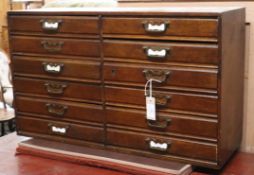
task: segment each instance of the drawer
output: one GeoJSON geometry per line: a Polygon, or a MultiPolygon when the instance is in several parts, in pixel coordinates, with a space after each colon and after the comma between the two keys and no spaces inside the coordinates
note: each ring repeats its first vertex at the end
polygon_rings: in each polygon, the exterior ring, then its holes
{"type": "Polygon", "coordinates": [[[181,87],[198,88],[213,89],[217,89],[217,70],[202,69],[194,68],[169,67],[157,66],[157,67],[149,65],[149,66],[144,65],[130,64],[106,63],[104,65],[104,78],[107,83],[111,82],[118,83],[116,82],[125,83],[132,83],[139,84],[143,88],[148,80],[153,79],[161,81],[161,83],[153,83],[162,88],[167,88],[171,86],[181,87]]]}
{"type": "Polygon", "coordinates": [[[103,128],[76,124],[72,124],[65,122],[57,122],[52,120],[48,120],[32,118],[20,116],[18,116],[16,120],[17,121],[18,129],[18,133],[30,133],[35,134],[46,135],[47,137],[56,136],[64,138],[68,138],[77,139],[81,141],[88,141],[102,143],[104,140],[103,128]]]}
{"type": "Polygon", "coordinates": [[[40,76],[57,79],[66,79],[75,80],[80,79],[80,81],[86,81],[87,79],[94,80],[100,80],[100,62],[90,61],[83,61],[71,59],[68,60],[64,59],[59,59],[55,58],[49,59],[51,58],[46,59],[39,57],[29,57],[13,56],[12,62],[14,74],[25,74],[29,76],[40,76]]]}
{"type": "Polygon", "coordinates": [[[83,122],[84,121],[98,122],[101,123],[104,121],[103,116],[103,107],[100,105],[96,105],[81,103],[68,102],[57,100],[44,99],[25,97],[20,96],[16,96],[16,100],[15,102],[16,108],[18,113],[29,113],[33,114],[42,115],[46,117],[58,120],[74,120],[83,122]]]}
{"type": "Polygon", "coordinates": [[[148,135],[140,133],[123,131],[114,129],[107,129],[107,141],[109,145],[118,146],[128,148],[136,149],[153,153],[161,155],[170,156],[179,156],[197,159],[213,161],[216,161],[216,153],[217,148],[215,144],[211,144],[200,142],[194,142],[186,140],[164,137],[152,135],[148,135]]]}
{"type": "Polygon", "coordinates": [[[84,16],[80,17],[56,16],[17,16],[11,15],[13,16],[9,16],[9,24],[10,32],[23,32],[31,34],[31,32],[37,33],[52,34],[59,34],[57,33],[64,34],[99,34],[99,30],[98,23],[99,20],[98,17],[90,17],[84,16]]]}
{"type": "Polygon", "coordinates": [[[165,36],[193,37],[217,37],[218,33],[218,20],[216,19],[184,18],[123,18],[104,17],[103,20],[103,34],[109,34],[132,35],[136,35],[155,36],[159,38],[165,36]]]}
{"type": "Polygon", "coordinates": [[[218,49],[218,44],[195,44],[193,43],[189,44],[185,43],[161,42],[146,42],[113,40],[103,40],[103,50],[105,59],[110,58],[116,58],[124,62],[127,59],[131,59],[134,61],[144,61],[154,63],[178,63],[201,64],[209,64],[216,65],[219,63],[218,54],[219,54],[218,49]]]}
{"type": "Polygon", "coordinates": [[[28,53],[39,54],[49,54],[54,55],[59,54],[57,55],[72,56],[80,56],[95,57],[99,57],[100,55],[99,42],[98,40],[93,40],[71,39],[66,39],[41,37],[11,36],[10,39],[12,51],[13,53],[24,54],[28,53]]]}
{"type": "MultiPolygon", "coordinates": [[[[218,110],[217,107],[217,96],[203,95],[192,94],[182,93],[168,92],[154,91],[153,95],[156,99],[156,104],[159,111],[168,111],[168,112],[172,111],[185,112],[183,113],[190,112],[195,112],[209,114],[213,114],[217,115],[218,110]]],[[[145,101],[144,90],[142,89],[127,88],[107,86],[105,88],[105,96],[106,104],[110,104],[124,106],[130,106],[134,105],[135,106],[145,108],[145,101]]]]}
{"type": "Polygon", "coordinates": [[[150,121],[146,120],[146,115],[145,111],[138,110],[132,109],[120,108],[110,107],[106,107],[106,114],[107,124],[118,126],[123,126],[140,128],[145,129],[152,131],[161,132],[161,134],[182,134],[194,136],[198,137],[211,138],[217,138],[217,120],[214,119],[212,120],[195,117],[181,115],[173,114],[157,113],[157,121],[150,121]]]}
{"type": "Polygon", "coordinates": [[[24,78],[14,77],[14,84],[16,93],[23,93],[30,94],[38,96],[55,97],[53,98],[64,99],[72,99],[82,101],[92,101],[102,103],[101,86],[81,83],[75,83],[62,81],[44,80],[36,79],[24,78]]]}

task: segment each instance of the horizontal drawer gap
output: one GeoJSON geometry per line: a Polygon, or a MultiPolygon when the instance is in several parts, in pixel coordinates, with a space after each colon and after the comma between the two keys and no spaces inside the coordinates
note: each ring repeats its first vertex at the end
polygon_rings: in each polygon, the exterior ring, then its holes
{"type": "MultiPolygon", "coordinates": [[[[213,99],[218,99],[218,96],[216,95],[205,95],[201,94],[185,93],[180,93],[168,91],[166,91],[170,94],[178,94],[191,96],[204,97],[210,98],[213,99]]],[[[129,90],[140,90],[144,91],[144,88],[135,88],[137,89],[132,88],[128,88],[119,86],[119,87],[114,86],[110,86],[106,85],[105,88],[112,88],[116,89],[129,90]]],[[[144,96],[145,98],[145,95],[144,96]]]]}
{"type": "Polygon", "coordinates": [[[145,134],[153,134],[157,136],[161,136],[169,138],[184,139],[188,139],[192,141],[194,139],[199,142],[199,141],[202,142],[202,141],[209,142],[212,144],[217,143],[217,139],[210,138],[204,137],[195,136],[191,135],[183,134],[176,133],[163,131],[159,131],[143,129],[140,128],[130,127],[120,125],[106,124],[106,128],[118,129],[122,130],[131,131],[139,133],[143,132],[145,134]]]}
{"type": "Polygon", "coordinates": [[[103,123],[99,123],[86,121],[80,120],[61,119],[60,117],[55,117],[55,118],[51,116],[38,114],[23,112],[21,112],[17,111],[18,117],[20,116],[21,117],[25,116],[25,118],[34,118],[38,119],[47,120],[58,122],[71,122],[71,124],[86,125],[84,126],[99,127],[104,128],[104,127],[103,123]]]}
{"type": "Polygon", "coordinates": [[[197,43],[195,42],[204,43],[217,43],[218,41],[218,39],[217,38],[197,37],[178,37],[170,36],[172,37],[166,36],[165,37],[161,36],[160,38],[156,37],[140,35],[130,35],[112,34],[102,34],[102,37],[105,39],[113,39],[130,40],[139,40],[145,41],[149,40],[158,41],[163,41],[167,42],[169,41],[178,42],[176,41],[182,42],[197,43]]]}
{"type": "Polygon", "coordinates": [[[14,77],[15,76],[19,77],[17,76],[23,77],[41,79],[50,79],[54,78],[54,80],[73,81],[73,82],[86,83],[101,84],[101,81],[99,80],[84,79],[68,78],[55,77],[49,76],[45,76],[37,74],[38,75],[28,74],[18,73],[14,73],[14,77]]]}
{"type": "Polygon", "coordinates": [[[49,34],[38,32],[28,32],[30,33],[24,32],[10,32],[10,35],[13,36],[20,36],[37,37],[50,37],[63,38],[67,38],[65,39],[69,38],[72,39],[70,38],[77,39],[98,39],[101,37],[97,34],[98,35],[85,34],[79,35],[81,34],[67,34],[69,33],[63,34],[49,34]]]}
{"type": "MultiPolygon", "coordinates": [[[[163,92],[168,92],[168,90],[172,91],[173,93],[175,92],[186,93],[190,92],[196,94],[200,95],[198,94],[217,95],[218,93],[218,91],[217,90],[203,89],[191,88],[177,87],[171,86],[165,87],[161,86],[163,87],[153,87],[154,90],[157,90],[163,92]]],[[[144,87],[144,85],[139,83],[125,83],[110,81],[104,81],[105,85],[108,86],[119,86],[129,88],[127,87],[140,88],[144,87]]]]}
{"type": "MultiPolygon", "coordinates": [[[[174,116],[175,118],[184,119],[189,119],[197,121],[203,121],[215,123],[218,123],[218,119],[212,118],[207,118],[198,116],[190,115],[186,114],[188,115],[181,114],[169,113],[157,112],[158,115],[165,116],[169,116],[167,117],[174,116]]],[[[112,106],[106,106],[105,110],[115,110],[119,111],[124,112],[127,110],[128,112],[137,113],[142,113],[142,114],[146,112],[145,110],[141,110],[129,108],[116,107],[112,106]]]]}
{"type": "MultiPolygon", "coordinates": [[[[116,150],[120,152],[134,152],[138,155],[140,155],[148,157],[154,157],[154,156],[160,159],[162,159],[161,155],[153,153],[140,150],[135,150],[135,149],[119,147],[117,146],[107,145],[107,148],[110,149],[116,150]]],[[[177,156],[169,155],[164,155],[163,158],[164,156],[163,160],[165,160],[165,158],[170,158],[170,160],[173,160],[186,162],[187,159],[191,164],[191,162],[195,164],[195,165],[200,164],[208,164],[212,166],[216,166],[217,164],[216,162],[203,160],[199,159],[194,159],[186,157],[177,156]]]]}
{"type": "Polygon", "coordinates": [[[69,102],[78,102],[83,104],[85,103],[89,104],[102,105],[103,102],[98,101],[86,100],[71,98],[59,97],[61,98],[57,97],[49,97],[41,95],[33,94],[25,93],[21,93],[17,92],[14,94],[21,96],[33,98],[33,97],[46,99],[53,100],[59,100],[69,102]]]}
{"type": "Polygon", "coordinates": [[[100,62],[101,60],[101,58],[99,57],[86,57],[71,55],[61,55],[57,54],[55,55],[43,54],[27,53],[21,52],[23,53],[19,53],[15,52],[17,53],[12,53],[13,56],[31,57],[33,57],[35,60],[36,58],[40,59],[38,58],[54,59],[62,59],[58,61],[64,60],[62,61],[67,60],[68,60],[72,59],[70,60],[83,61],[91,61],[100,62]]]}
{"type": "Polygon", "coordinates": [[[125,42],[123,43],[130,44],[147,44],[151,45],[155,44],[156,45],[165,44],[177,46],[198,46],[204,48],[217,48],[219,47],[218,44],[210,43],[203,43],[189,42],[173,41],[167,41],[155,40],[149,41],[151,40],[147,40],[140,42],[142,41],[137,41],[133,42],[132,40],[120,39],[104,39],[102,43],[104,44],[108,42],[111,43],[116,43],[114,44],[125,42]]]}
{"type": "MultiPolygon", "coordinates": [[[[217,144],[215,143],[210,143],[198,141],[196,141],[185,139],[180,139],[172,137],[165,137],[164,138],[169,139],[179,141],[185,141],[194,143],[206,145],[213,146],[217,147],[217,144]]],[[[137,133],[133,131],[124,131],[124,134],[132,134],[136,135],[137,133]]],[[[123,130],[113,129],[109,129],[112,131],[110,132],[117,131],[115,132],[119,131],[123,132],[123,130]]],[[[144,136],[148,136],[147,135],[148,134],[138,133],[138,135],[144,136]]],[[[163,138],[163,137],[163,136],[160,136],[154,135],[155,137],[159,137],[163,138]]],[[[151,137],[153,137],[153,135],[149,135],[151,137]]]]}
{"type": "MultiPolygon", "coordinates": [[[[166,112],[170,113],[179,114],[190,115],[203,117],[212,118],[218,118],[218,115],[214,114],[210,114],[195,112],[186,111],[176,110],[167,110],[166,112]]],[[[126,104],[107,102],[105,104],[106,106],[117,107],[122,107],[135,109],[140,110],[138,109],[143,110],[145,111],[145,107],[137,105],[126,104]]]]}
{"type": "MultiPolygon", "coordinates": [[[[152,64],[152,65],[157,66],[161,66],[165,67],[166,66],[173,67],[177,66],[178,67],[196,68],[200,69],[204,68],[211,69],[217,69],[219,68],[218,65],[200,64],[195,64],[187,63],[181,62],[183,63],[175,62],[167,62],[169,63],[163,62],[157,62],[153,61],[152,64]]],[[[149,65],[152,63],[148,61],[150,60],[144,61],[142,61],[135,59],[136,60],[132,59],[124,58],[124,62],[122,58],[118,58],[104,57],[105,62],[113,62],[126,64],[127,63],[133,63],[145,65],[149,65]]]]}
{"type": "Polygon", "coordinates": [[[18,136],[19,135],[31,137],[36,138],[40,138],[48,140],[56,141],[64,143],[73,143],[78,145],[87,146],[93,148],[103,148],[104,145],[99,143],[91,142],[87,141],[83,141],[75,139],[73,139],[65,137],[56,136],[40,134],[32,132],[28,132],[20,130],[18,131],[17,132],[18,136]]]}
{"type": "MultiPolygon", "coordinates": [[[[144,66],[142,65],[136,64],[128,64],[128,67],[135,68],[139,68],[141,67],[145,69],[146,68],[148,69],[146,66],[150,67],[149,68],[150,69],[156,69],[165,70],[163,69],[170,70],[177,70],[186,71],[205,72],[217,74],[218,73],[218,69],[210,69],[193,67],[189,67],[173,66],[157,65],[155,65],[151,63],[144,66]]],[[[104,65],[109,65],[122,66],[126,66],[126,63],[119,63],[109,62],[105,62],[104,65]]]]}

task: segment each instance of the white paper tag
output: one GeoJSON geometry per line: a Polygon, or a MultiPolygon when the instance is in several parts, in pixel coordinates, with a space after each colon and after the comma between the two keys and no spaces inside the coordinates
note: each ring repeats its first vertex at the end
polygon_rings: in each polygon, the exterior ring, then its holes
{"type": "Polygon", "coordinates": [[[156,118],[156,109],[155,98],[153,97],[146,97],[146,118],[149,120],[154,120],[155,122],[156,118]]]}

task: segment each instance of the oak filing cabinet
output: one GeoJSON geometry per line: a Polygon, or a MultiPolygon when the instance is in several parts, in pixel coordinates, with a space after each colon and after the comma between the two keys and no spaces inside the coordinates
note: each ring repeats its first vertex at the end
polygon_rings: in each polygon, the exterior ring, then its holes
{"type": "Polygon", "coordinates": [[[64,10],[52,11],[48,10],[12,11],[8,15],[15,96],[15,103],[18,135],[23,135],[54,140],[115,151],[167,160],[174,160],[216,169],[221,168],[239,146],[241,141],[243,94],[244,38],[245,9],[241,8],[232,8],[228,7],[220,8],[166,8],[115,7],[111,8],[90,8],[79,10],[64,10]],[[144,85],[150,79],[155,79],[161,81],[153,84],[153,95],[156,99],[157,120],[151,121],[146,119],[144,85]]]}

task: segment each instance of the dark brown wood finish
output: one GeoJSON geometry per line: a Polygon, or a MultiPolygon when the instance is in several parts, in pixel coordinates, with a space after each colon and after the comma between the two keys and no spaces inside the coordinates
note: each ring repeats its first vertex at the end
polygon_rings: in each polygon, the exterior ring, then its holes
{"type": "Polygon", "coordinates": [[[14,81],[14,85],[16,88],[16,93],[21,94],[29,94],[38,96],[43,97],[55,98],[62,99],[66,99],[76,101],[87,101],[95,103],[102,103],[101,86],[97,85],[81,83],[77,83],[66,81],[47,80],[49,79],[42,80],[34,79],[31,78],[15,77],[14,81]],[[31,87],[35,87],[33,89],[29,88],[31,87]]]}
{"type": "Polygon", "coordinates": [[[86,141],[101,142],[103,142],[104,138],[103,137],[103,128],[99,127],[95,127],[82,125],[78,124],[71,124],[68,122],[62,122],[50,120],[39,119],[20,116],[18,117],[17,118],[17,125],[18,123],[20,129],[19,132],[36,133],[44,135],[54,136],[61,137],[64,139],[65,137],[70,138],[86,141]]]}
{"type": "Polygon", "coordinates": [[[128,127],[132,127],[146,129],[147,132],[151,131],[157,134],[182,134],[186,135],[199,136],[204,137],[201,139],[210,138],[217,138],[217,119],[209,119],[201,118],[196,116],[192,117],[184,115],[171,114],[161,113],[161,112],[157,114],[157,118],[158,118],[156,122],[151,121],[147,121],[144,116],[147,114],[143,110],[139,110],[122,108],[111,107],[107,107],[106,112],[107,122],[113,127],[117,127],[121,128],[128,127]]]}
{"type": "Polygon", "coordinates": [[[98,17],[83,17],[85,16],[79,17],[57,16],[28,16],[30,17],[24,16],[11,16],[10,23],[9,22],[10,28],[10,32],[25,32],[23,33],[35,32],[55,35],[56,34],[62,33],[69,34],[99,34],[98,17]],[[57,23],[59,25],[57,29],[54,31],[48,31],[42,28],[44,22],[48,22],[50,24],[54,23],[53,24],[57,23]]]}
{"type": "MultiPolygon", "coordinates": [[[[215,96],[188,94],[170,92],[166,91],[167,92],[154,91],[153,95],[156,99],[156,104],[159,111],[166,111],[179,110],[191,112],[198,112],[208,114],[212,114],[216,115],[218,111],[217,110],[217,97],[215,96]]],[[[145,99],[144,90],[131,88],[111,87],[105,86],[105,96],[107,104],[119,104],[120,106],[124,106],[133,105],[142,107],[144,110],[145,106],[145,99]]]]}
{"type": "Polygon", "coordinates": [[[23,74],[21,75],[34,76],[38,76],[50,78],[69,79],[80,79],[81,81],[90,80],[96,80],[100,83],[100,62],[90,61],[83,61],[71,59],[69,60],[49,59],[42,58],[24,57],[14,56],[13,59],[13,64],[14,74],[18,75],[23,74]],[[51,70],[55,70],[56,71],[51,71],[51,70]]]}
{"type": "Polygon", "coordinates": [[[41,117],[52,118],[50,119],[61,120],[75,120],[78,122],[82,122],[86,121],[103,123],[103,110],[101,106],[100,105],[84,104],[76,103],[72,102],[68,102],[56,100],[42,99],[36,99],[36,100],[30,97],[26,97],[18,96],[16,98],[16,104],[17,112],[20,113],[29,113],[32,115],[41,115],[41,117]]]}
{"type": "Polygon", "coordinates": [[[176,36],[209,37],[217,37],[218,23],[218,19],[200,19],[178,18],[123,18],[112,18],[106,17],[103,21],[103,34],[120,34],[125,35],[123,34],[132,35],[157,35],[158,37],[163,36],[176,36]],[[165,32],[161,33],[154,32],[150,32],[146,30],[146,25],[150,24],[165,25],[165,32]],[[126,30],[121,30],[124,28],[126,30]]]}
{"type": "Polygon", "coordinates": [[[68,39],[55,38],[43,37],[31,37],[15,36],[10,38],[12,45],[12,52],[15,53],[25,53],[44,54],[48,54],[52,55],[56,54],[60,55],[83,56],[92,57],[96,57],[100,56],[99,45],[99,41],[93,40],[68,39]],[[74,54],[73,50],[75,50],[74,54]]]}
{"type": "Polygon", "coordinates": [[[50,11],[46,10],[9,12],[10,40],[14,77],[15,98],[18,130],[19,134],[90,146],[103,144],[105,149],[167,160],[174,160],[211,168],[221,168],[232,154],[239,146],[241,133],[243,77],[244,8],[170,8],[158,7],[140,8],[115,7],[113,8],[96,8],[50,11]],[[153,85],[153,94],[156,98],[157,116],[157,121],[146,120],[144,85],[151,78],[162,81],[153,85]]]}
{"type": "Polygon", "coordinates": [[[120,61],[126,61],[128,58],[130,62],[132,61],[139,62],[137,61],[155,64],[159,62],[163,65],[170,63],[182,63],[195,64],[217,65],[219,61],[218,57],[219,55],[218,49],[218,45],[214,44],[182,43],[170,42],[164,43],[166,42],[142,42],[134,41],[112,40],[104,40],[103,46],[104,50],[103,49],[105,60],[114,58],[120,61]],[[162,49],[166,49],[168,53],[165,57],[161,58],[157,58],[149,57],[146,52],[146,49],[158,49],[158,48],[162,49]]]}
{"type": "Polygon", "coordinates": [[[187,87],[194,88],[198,88],[217,89],[217,70],[209,70],[189,68],[177,67],[166,66],[162,65],[160,66],[146,65],[130,64],[126,65],[126,63],[104,63],[104,78],[106,83],[114,82],[125,83],[125,84],[132,83],[138,84],[143,87],[146,82],[151,78],[161,81],[161,83],[156,83],[159,87],[163,88],[167,88],[169,86],[187,87]]]}
{"type": "Polygon", "coordinates": [[[168,137],[166,138],[160,136],[152,135],[147,135],[133,132],[123,131],[112,129],[108,129],[108,134],[107,138],[110,145],[120,146],[130,148],[138,149],[143,151],[147,151],[161,154],[162,155],[166,155],[185,156],[189,158],[197,158],[205,160],[214,161],[216,161],[216,145],[212,144],[202,143],[201,142],[197,143],[189,141],[171,138],[168,137]],[[167,145],[167,149],[163,150],[157,150],[155,145],[153,148],[150,143],[153,142],[156,144],[163,144],[167,145]],[[130,145],[128,140],[132,140],[133,141],[130,145]]]}

